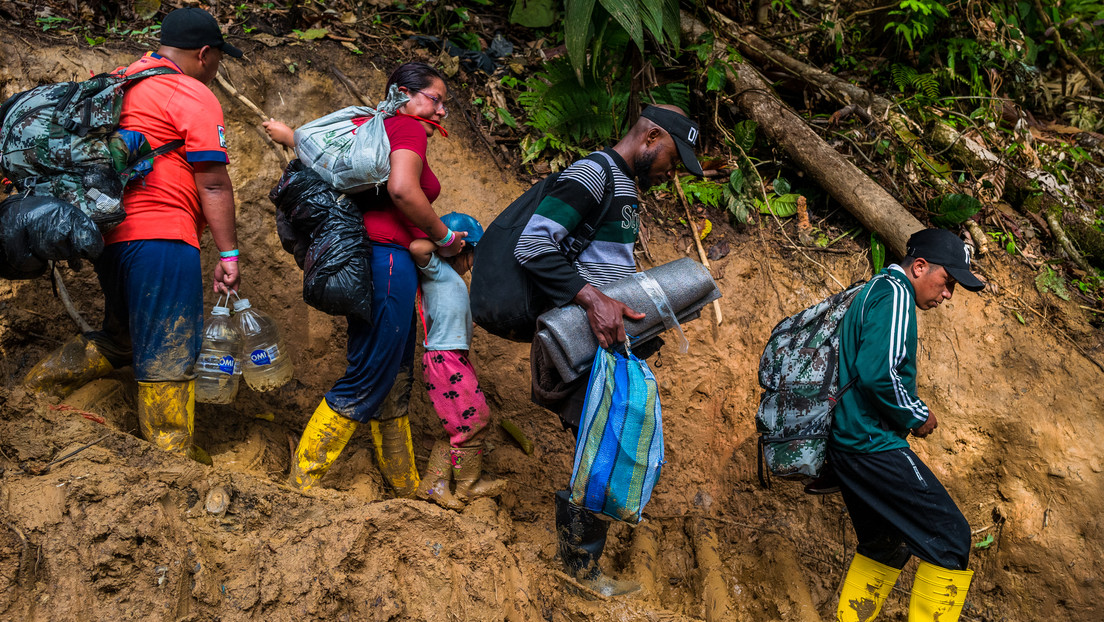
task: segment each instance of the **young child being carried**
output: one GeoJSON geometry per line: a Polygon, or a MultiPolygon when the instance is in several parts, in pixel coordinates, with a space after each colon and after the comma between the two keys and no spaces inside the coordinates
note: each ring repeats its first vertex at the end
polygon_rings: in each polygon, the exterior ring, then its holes
{"type": "Polygon", "coordinates": [[[427,468],[418,490],[418,496],[450,509],[459,510],[471,499],[497,496],[505,490],[506,481],[482,477],[483,441],[479,436],[489,421],[489,409],[468,356],[473,330],[467,285],[461,277],[473,266],[473,252],[483,233],[481,225],[472,216],[454,212],[440,218],[454,232],[466,232],[465,245],[458,255],[444,260],[435,253],[436,245],[428,239],[415,239],[408,248],[421,273],[419,312],[425,331],[423,367],[424,382],[430,401],[449,437],[449,441],[440,440],[434,445],[427,468]],[[449,486],[455,480],[455,493],[449,486]]]}

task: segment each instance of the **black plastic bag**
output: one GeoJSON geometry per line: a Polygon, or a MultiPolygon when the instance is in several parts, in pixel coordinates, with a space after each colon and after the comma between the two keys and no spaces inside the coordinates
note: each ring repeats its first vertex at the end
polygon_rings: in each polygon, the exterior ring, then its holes
{"type": "Polygon", "coordinates": [[[348,197],[334,189],[297,159],[288,165],[283,176],[269,196],[276,207],[277,231],[283,248],[294,255],[297,263],[304,271],[303,297],[306,303],[330,315],[354,316],[366,322],[372,322],[371,243],[367,236],[359,210],[348,197]]]}
{"type": "Polygon", "coordinates": [[[289,163],[277,185],[270,192],[269,197],[276,208],[277,232],[284,250],[293,254],[299,267],[303,269],[306,253],[315,232],[325,219],[330,209],[347,200],[342,194],[334,189],[296,158],[289,163]]]}
{"type": "MultiPolygon", "coordinates": [[[[372,319],[371,245],[358,210],[333,209],[317,231],[307,251],[304,264],[304,299],[315,308],[334,315],[351,315],[370,323],[372,319]]],[[[342,207],[351,207],[347,200],[342,207]]]]}
{"type": "Polygon", "coordinates": [[[56,198],[16,194],[0,202],[0,277],[10,279],[34,279],[47,271],[47,261],[67,261],[74,270],[80,269],[82,259],[95,259],[103,250],[104,242],[99,230],[91,219],[75,206],[56,198]]]}

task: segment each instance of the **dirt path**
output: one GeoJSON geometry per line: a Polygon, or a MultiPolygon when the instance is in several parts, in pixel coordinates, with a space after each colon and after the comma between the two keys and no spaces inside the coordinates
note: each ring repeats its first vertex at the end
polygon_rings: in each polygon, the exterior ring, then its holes
{"type": "MultiPolygon", "coordinates": [[[[296,367],[296,379],[273,394],[255,394],[243,386],[235,405],[197,408],[197,442],[209,450],[214,467],[168,457],[134,436],[133,379],[125,370],[87,387],[64,403],[102,418],[102,424],[52,402],[25,395],[17,382],[36,360],[75,331],[46,281],[0,282],[0,580],[0,618],[33,620],[154,619],[554,620],[815,620],[831,618],[838,584],[856,542],[839,497],[811,498],[783,481],[767,492],[756,484],[754,414],[759,395],[755,374],[763,343],[775,321],[833,292],[834,284],[820,269],[771,242],[726,231],[733,253],[716,263],[726,323],[714,332],[710,313],[685,328],[692,344],[688,355],[666,347],[654,369],[661,382],[668,461],[642,527],[614,526],[605,559],[606,569],[644,582],[643,596],[613,602],[581,598],[557,573],[550,497],[570,477],[572,441],[550,414],[528,403],[528,349],[476,332],[473,358],[496,417],[511,417],[535,441],[536,452],[527,457],[495,426],[488,466],[513,482],[506,496],[454,513],[420,502],[387,499],[365,433],[357,433],[317,493],[304,495],[282,486],[290,448],[321,396],[344,369],[344,322],[307,308],[300,300],[301,273],[278,243],[267,193],[279,174],[278,157],[263,143],[251,113],[216,89],[226,113],[238,212],[244,290],[257,307],[275,316],[285,330],[296,367]],[[20,469],[47,462],[107,434],[107,438],[40,476],[20,469]],[[221,490],[230,496],[226,512],[209,512],[206,505],[221,490]]],[[[1070,308],[1042,305],[1028,275],[993,255],[981,263],[1000,293],[965,293],[920,319],[920,393],[941,419],[937,433],[913,445],[958,501],[980,541],[994,538],[970,560],[977,574],[964,620],[1097,620],[1104,603],[1104,453],[1101,449],[1104,375],[1048,326],[1052,321],[1084,344],[1099,342],[1070,308]],[[1019,299],[1046,311],[1047,322],[1028,312],[1019,299]],[[1019,307],[1027,325],[1018,322],[1006,306],[1019,307]]],[[[390,66],[392,60],[355,57],[335,45],[308,56],[303,47],[252,51],[253,63],[229,65],[234,84],[274,115],[295,125],[353,101],[327,69],[333,61],[368,94],[379,95],[384,78],[369,65],[390,66]],[[293,75],[284,68],[283,57],[295,56],[300,69],[293,75]]],[[[437,211],[466,211],[487,222],[526,186],[499,170],[459,116],[452,117],[449,140],[431,140],[430,162],[444,185],[437,211]]],[[[0,83],[4,96],[38,83],[81,77],[128,62],[138,51],[23,45],[12,31],[0,45],[0,83]]],[[[682,256],[690,239],[651,201],[652,252],[659,263],[682,256]]],[[[87,270],[65,274],[76,303],[95,326],[102,308],[93,273],[87,270]]],[[[411,415],[420,461],[440,431],[424,396],[417,389],[411,415]]],[[[818,257],[842,283],[866,277],[869,267],[863,255],[818,257]]],[[[905,619],[911,565],[881,619],[905,619]]],[[[214,263],[209,240],[202,251],[205,267],[214,263]]]]}

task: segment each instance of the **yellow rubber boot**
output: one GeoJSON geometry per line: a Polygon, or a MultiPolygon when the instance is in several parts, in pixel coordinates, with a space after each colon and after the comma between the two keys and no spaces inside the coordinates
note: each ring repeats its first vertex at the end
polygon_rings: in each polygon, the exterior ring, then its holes
{"type": "Polygon", "coordinates": [[[951,570],[921,561],[918,567],[910,596],[908,622],[958,622],[972,579],[973,570],[951,570]]]}
{"type": "Polygon", "coordinates": [[[438,440],[432,450],[425,474],[421,479],[417,492],[419,498],[430,501],[451,510],[462,510],[465,504],[454,495],[450,487],[452,480],[452,467],[450,459],[450,447],[447,441],[438,440]]]}
{"type": "Polygon", "coordinates": [[[308,490],[318,483],[343,450],[357,427],[357,422],[345,417],[333,410],[324,398],[314,412],[299,442],[292,460],[291,470],[287,485],[304,490],[308,490]]]}
{"type": "Polygon", "coordinates": [[[24,378],[24,386],[31,391],[65,397],[91,380],[101,377],[112,371],[113,367],[95,345],[83,335],[76,335],[36,364],[24,378]]]}
{"type": "Polygon", "coordinates": [[[397,496],[409,498],[414,496],[420,484],[420,478],[416,469],[409,420],[406,415],[392,419],[371,421],[371,428],[378,464],[381,472],[397,496]]]}
{"type": "Polygon", "coordinates": [[[190,457],[194,455],[192,447],[194,426],[195,388],[195,380],[180,382],[138,382],[138,419],[142,436],[164,451],[190,457]]]}
{"type": "Polygon", "coordinates": [[[837,609],[837,622],[868,622],[875,619],[902,570],[882,564],[857,553],[851,563],[842,588],[837,609]]]}

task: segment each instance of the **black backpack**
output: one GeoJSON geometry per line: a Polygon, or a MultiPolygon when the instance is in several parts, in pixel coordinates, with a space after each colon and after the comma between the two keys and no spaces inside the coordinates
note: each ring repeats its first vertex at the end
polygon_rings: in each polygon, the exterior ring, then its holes
{"type": "MultiPolygon", "coordinates": [[[[501,212],[487,228],[475,251],[471,280],[470,298],[472,315],[475,323],[496,336],[519,342],[531,342],[535,333],[536,317],[553,307],[552,302],[533,282],[529,274],[516,259],[514,251],[522,232],[547,192],[560,176],[556,172],[533,186],[501,212]]],[[[592,154],[586,157],[603,166],[607,182],[601,207],[594,218],[584,220],[571,233],[572,245],[561,249],[571,265],[593,240],[610,207],[614,192],[612,169],[606,155],[592,154]]]]}

